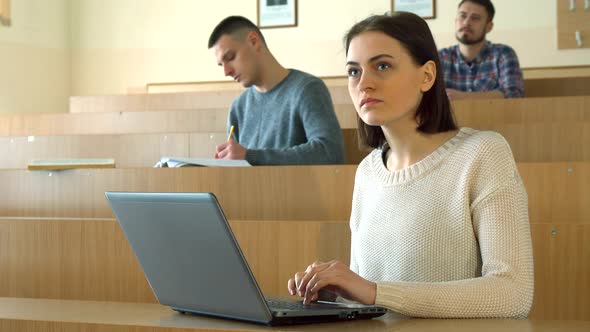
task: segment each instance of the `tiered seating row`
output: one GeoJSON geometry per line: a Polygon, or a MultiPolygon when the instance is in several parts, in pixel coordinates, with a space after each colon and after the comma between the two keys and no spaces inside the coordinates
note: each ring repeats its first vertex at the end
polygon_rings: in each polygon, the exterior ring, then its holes
{"type": "MultiPolygon", "coordinates": [[[[62,217],[85,218],[113,218],[104,196],[104,191],[189,192],[212,192],[217,195],[228,217],[233,220],[309,220],[314,221],[345,220],[349,218],[356,165],[337,166],[297,166],[233,168],[123,169],[74,170],[58,172],[32,172],[21,170],[0,170],[0,183],[4,184],[0,195],[0,216],[17,217],[62,217]]],[[[518,167],[529,195],[530,218],[536,222],[583,222],[590,219],[590,175],[590,164],[583,162],[571,163],[519,163],[518,167]]]]}
{"type": "MultiPolygon", "coordinates": [[[[105,201],[104,191],[210,191],[218,196],[254,273],[266,293],[285,294],[284,283],[290,274],[316,259],[339,259],[348,263],[350,234],[348,224],[355,166],[340,166],[225,168],[76,170],[63,172],[0,171],[0,182],[5,185],[0,198],[0,215],[7,216],[0,221],[0,281],[0,296],[154,302],[153,296],[105,201]]],[[[536,267],[536,285],[535,306],[531,317],[537,319],[589,319],[586,309],[590,295],[588,285],[588,264],[590,232],[590,186],[590,163],[520,163],[518,167],[528,191],[536,267]]]]}
{"type": "Polygon", "coordinates": [[[158,134],[91,135],[55,136],[41,136],[27,137],[23,136],[11,137],[0,137],[0,150],[5,152],[0,155],[0,168],[7,169],[26,169],[28,164],[35,159],[54,159],[63,158],[67,159],[84,158],[114,158],[117,168],[144,167],[152,167],[162,156],[212,158],[215,151],[215,146],[226,140],[228,136],[223,132],[218,133],[180,133],[158,134]]]}
{"type": "MultiPolygon", "coordinates": [[[[114,158],[117,168],[142,167],[152,167],[156,161],[165,156],[203,158],[212,158],[216,145],[224,142],[227,138],[225,131],[205,133],[201,132],[185,133],[97,135],[37,136],[32,137],[22,136],[0,137],[0,150],[5,151],[0,157],[0,169],[25,169],[30,161],[36,159],[77,158],[114,158]]],[[[520,124],[513,125],[509,124],[489,125],[487,129],[491,129],[503,135],[511,146],[515,159],[519,162],[560,161],[590,161],[590,122],[580,122],[545,124],[546,123],[528,125],[520,124]]],[[[367,154],[369,150],[359,150],[355,129],[344,129],[342,132],[344,137],[346,164],[358,164],[367,154]]]]}
{"type": "MultiPolygon", "coordinates": [[[[590,96],[590,67],[570,67],[568,68],[562,68],[542,69],[524,69],[525,93],[526,98],[536,97],[590,96]]],[[[178,93],[220,91],[228,92],[234,91],[238,93],[244,90],[239,84],[229,81],[223,82],[187,82],[151,83],[147,85],[146,92],[150,94],[178,93]]],[[[348,95],[347,86],[349,80],[345,77],[330,77],[328,78],[323,78],[335,101],[340,100],[339,97],[348,95]]]]}
{"type": "MultiPolygon", "coordinates": [[[[0,284],[0,296],[156,303],[154,296],[135,258],[115,220],[79,219],[25,219],[3,218],[0,222],[0,234],[3,249],[0,253],[1,278],[4,282],[0,284]]],[[[349,263],[350,230],[347,221],[269,221],[232,221],[231,225],[250,266],[264,293],[287,296],[286,281],[294,273],[316,260],[337,259],[349,263]]],[[[590,320],[587,309],[590,305],[590,291],[588,284],[590,268],[587,264],[590,248],[590,219],[582,223],[531,223],[535,262],[535,288],[534,305],[530,319],[590,320]]]]}
{"type": "MultiPolygon", "coordinates": [[[[112,219],[35,219],[1,218],[0,223],[0,237],[3,241],[3,249],[0,253],[0,275],[3,281],[0,285],[0,297],[21,297],[157,303],[138,263],[116,221],[112,219]]],[[[253,271],[264,293],[287,295],[286,282],[292,273],[318,259],[326,260],[339,259],[349,262],[350,238],[347,222],[283,221],[232,221],[231,226],[253,271]]]]}
{"type": "MultiPolygon", "coordinates": [[[[0,136],[78,135],[101,134],[174,133],[201,132],[225,132],[227,123],[227,108],[216,108],[198,109],[195,105],[192,109],[176,110],[159,109],[148,112],[128,112],[110,111],[81,114],[77,113],[51,114],[24,114],[0,116],[0,136]]],[[[505,125],[522,125],[562,123],[590,123],[590,97],[564,97],[560,98],[535,98],[529,99],[461,101],[453,103],[458,125],[491,130],[494,126],[505,125]]],[[[353,104],[336,104],[336,113],[342,129],[356,129],[357,125],[356,113],[353,104]]]]}
{"type": "MultiPolygon", "coordinates": [[[[224,142],[227,111],[223,109],[201,110],[64,114],[23,115],[7,116],[0,123],[0,133],[11,136],[0,137],[0,150],[11,152],[0,155],[1,168],[25,168],[31,159],[54,158],[114,158],[118,167],[151,167],[160,157],[169,155],[202,158],[212,157],[215,145],[224,142]]],[[[590,97],[569,97],[557,99],[539,99],[468,101],[455,104],[457,118],[460,125],[486,130],[494,130],[504,135],[510,144],[517,161],[522,162],[555,161],[590,161],[590,97]]],[[[356,117],[353,105],[338,105],[337,112],[345,139],[347,163],[356,165],[368,152],[359,150],[356,135],[356,117]]]]}
{"type": "MultiPolygon", "coordinates": [[[[218,196],[245,255],[264,292],[286,295],[285,281],[294,272],[314,260],[339,259],[348,263],[350,240],[348,222],[356,165],[339,166],[228,168],[78,170],[59,172],[31,172],[20,170],[0,170],[0,181],[4,189],[0,195],[0,245],[0,296],[111,301],[152,302],[156,301],[104,198],[104,191],[213,192],[218,196]]],[[[496,130],[506,137],[512,148],[529,195],[529,206],[535,258],[536,288],[532,319],[589,319],[590,295],[590,270],[586,262],[590,260],[590,167],[590,96],[509,100],[464,101],[454,103],[459,124],[479,129],[496,130]]],[[[149,167],[163,155],[209,157],[214,145],[224,141],[228,105],[240,91],[95,97],[73,97],[71,114],[17,115],[0,118],[0,147],[8,152],[1,162],[7,167],[22,168],[28,160],[46,158],[114,157],[119,167],[149,167]]],[[[365,153],[354,148],[356,116],[345,86],[330,89],[347,144],[348,162],[357,163],[365,153]]]]}
{"type": "Polygon", "coordinates": [[[37,217],[108,218],[113,217],[104,196],[105,191],[213,192],[217,195],[229,219],[239,220],[345,220],[349,217],[354,177],[356,166],[321,166],[305,167],[299,166],[230,168],[124,169],[73,170],[57,172],[33,172],[21,170],[0,170],[0,182],[4,185],[0,194],[0,216],[37,217]]]}

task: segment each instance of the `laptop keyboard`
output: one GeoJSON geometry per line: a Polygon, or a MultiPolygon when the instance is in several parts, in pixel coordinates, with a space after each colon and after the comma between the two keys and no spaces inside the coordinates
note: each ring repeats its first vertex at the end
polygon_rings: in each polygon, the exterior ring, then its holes
{"type": "Polygon", "coordinates": [[[335,306],[330,304],[324,303],[311,303],[306,305],[301,301],[294,302],[290,301],[276,300],[267,300],[267,304],[271,309],[280,310],[298,310],[321,309],[334,309],[335,306]]]}
{"type": "Polygon", "coordinates": [[[277,300],[267,300],[268,306],[272,308],[279,309],[299,310],[311,307],[310,305],[304,305],[302,301],[294,302],[285,301],[277,300]]]}

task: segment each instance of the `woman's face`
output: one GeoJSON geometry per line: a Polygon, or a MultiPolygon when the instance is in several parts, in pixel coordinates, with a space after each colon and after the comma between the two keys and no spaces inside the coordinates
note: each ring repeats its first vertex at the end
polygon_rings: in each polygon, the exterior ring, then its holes
{"type": "Polygon", "coordinates": [[[402,122],[416,126],[414,115],[421,101],[422,93],[428,90],[433,83],[427,67],[432,67],[433,63],[429,62],[423,66],[417,65],[409,54],[399,41],[381,32],[370,31],[361,33],[353,38],[349,45],[346,68],[348,76],[348,84],[349,92],[359,116],[366,124],[374,126],[387,126],[402,122]]]}

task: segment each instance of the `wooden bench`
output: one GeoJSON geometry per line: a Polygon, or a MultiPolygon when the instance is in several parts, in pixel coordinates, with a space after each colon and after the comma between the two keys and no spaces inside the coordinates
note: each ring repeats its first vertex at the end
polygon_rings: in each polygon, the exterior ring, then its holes
{"type": "Polygon", "coordinates": [[[151,191],[174,192],[206,191],[213,192],[218,196],[229,218],[243,220],[344,220],[349,218],[349,209],[356,166],[295,166],[269,167],[228,168],[126,169],[72,170],[57,172],[33,172],[21,170],[0,170],[0,181],[3,185],[3,189],[0,193],[0,216],[62,217],[113,218],[104,196],[104,191],[151,191]]]}
{"type": "Polygon", "coordinates": [[[117,168],[152,167],[163,156],[206,158],[212,158],[216,145],[224,142],[227,138],[226,132],[218,133],[178,133],[156,134],[124,134],[84,135],[70,135],[36,136],[32,137],[22,136],[16,136],[0,137],[0,169],[26,169],[28,164],[33,160],[67,158],[65,159],[94,158],[113,158],[117,168]]]}
{"type": "MultiPolygon", "coordinates": [[[[116,221],[112,219],[20,218],[0,218],[0,236],[3,248],[0,252],[0,296],[78,300],[141,302],[156,303],[155,299],[137,261],[116,221]]],[[[350,232],[348,221],[304,221],[286,220],[236,221],[230,223],[243,252],[264,294],[287,296],[286,281],[297,271],[303,269],[313,261],[337,259],[349,264],[350,232]]],[[[587,263],[590,255],[590,220],[571,222],[560,220],[545,222],[531,219],[535,264],[535,287],[534,304],[530,319],[590,320],[590,291],[587,281],[590,276],[590,267],[587,263]]]]}
{"type": "MultiPolygon", "coordinates": [[[[531,68],[527,68],[523,69],[525,89],[525,95],[528,97],[546,97],[590,95],[590,67],[586,66],[580,66],[578,67],[531,68]]],[[[228,80],[227,81],[207,82],[180,82],[148,83],[143,91],[150,94],[198,92],[202,93],[211,92],[217,92],[226,93],[233,92],[237,94],[243,91],[243,87],[235,82],[228,80]]],[[[344,76],[322,77],[333,96],[341,91],[345,91],[348,95],[347,87],[348,83],[348,78],[344,76]]]]}
{"type": "MultiPolygon", "coordinates": [[[[151,167],[163,156],[202,158],[212,158],[216,145],[225,142],[227,134],[222,131],[216,132],[124,134],[66,135],[36,136],[12,136],[0,137],[0,169],[26,169],[28,164],[34,159],[81,158],[114,158],[117,168],[151,167]]],[[[507,124],[492,128],[504,136],[511,146],[515,159],[519,162],[554,161],[590,161],[590,121],[578,123],[574,122],[549,124],[507,124]]],[[[359,149],[356,129],[343,129],[346,164],[358,164],[371,150],[359,149]]]]}
{"type": "MultiPolygon", "coordinates": [[[[123,111],[119,112],[59,113],[0,115],[0,136],[76,135],[99,134],[166,133],[208,132],[225,132],[227,124],[227,109],[223,108],[198,109],[194,108],[178,109],[171,107],[141,112],[123,111]]],[[[516,125],[565,123],[590,121],[590,96],[575,97],[533,98],[459,101],[452,104],[459,125],[485,129],[511,124],[516,125]]],[[[335,111],[341,127],[345,129],[356,129],[357,125],[356,111],[351,103],[335,104],[335,111]]]]}
{"type": "MultiPolygon", "coordinates": [[[[236,236],[265,292],[285,294],[284,283],[291,273],[314,260],[337,258],[348,263],[349,241],[348,221],[356,166],[303,166],[236,168],[136,169],[79,170],[59,172],[0,171],[0,181],[4,188],[0,197],[0,215],[5,217],[0,222],[0,265],[0,279],[5,287],[0,296],[33,297],[154,302],[153,297],[136,263],[120,231],[104,198],[104,191],[211,191],[217,195],[234,229],[236,236]]],[[[518,163],[519,170],[527,189],[535,258],[536,284],[535,305],[531,317],[537,319],[589,319],[587,309],[590,298],[588,285],[590,249],[590,185],[590,163],[518,163]]]]}
{"type": "MultiPolygon", "coordinates": [[[[227,112],[223,109],[203,110],[51,114],[0,116],[0,142],[0,150],[13,152],[2,154],[4,168],[18,167],[39,156],[79,158],[89,156],[114,158],[119,167],[149,167],[161,156],[172,154],[179,156],[210,157],[214,146],[224,140],[227,112]],[[31,138],[38,142],[30,145],[31,138]]],[[[457,121],[460,125],[485,130],[494,130],[504,135],[510,144],[517,161],[524,162],[565,161],[590,161],[590,97],[564,97],[509,100],[466,101],[455,104],[457,121]]],[[[356,135],[356,114],[353,105],[338,105],[337,112],[345,140],[347,163],[356,164],[369,152],[359,150],[356,135]]]]}
{"type": "MultiPolygon", "coordinates": [[[[128,95],[80,96],[70,97],[70,103],[69,112],[74,113],[113,112],[154,111],[167,110],[171,111],[180,110],[213,109],[221,108],[227,111],[235,98],[243,91],[241,90],[233,91],[204,91],[132,94],[128,95]]],[[[526,89],[526,99],[535,98],[564,98],[576,96],[590,96],[590,77],[577,77],[566,80],[559,78],[536,79],[531,80],[530,87],[526,89]]],[[[334,86],[329,89],[334,105],[351,105],[352,101],[346,86],[334,86]]],[[[500,101],[504,99],[489,99],[495,101],[500,101]]],[[[455,101],[459,104],[464,101],[455,101]]]]}
{"type": "MultiPolygon", "coordinates": [[[[88,218],[113,218],[104,196],[104,191],[191,192],[209,191],[216,194],[230,219],[239,220],[345,220],[349,218],[356,165],[329,166],[269,166],[238,168],[120,169],[73,170],[57,172],[33,172],[22,170],[0,170],[0,182],[3,186],[0,196],[0,216],[21,217],[65,217],[88,218]]],[[[590,219],[590,175],[590,164],[586,162],[556,162],[552,163],[518,163],[518,167],[528,192],[531,219],[552,221],[557,220],[571,221],[573,217],[582,220],[590,219]]]]}
{"type": "MultiPolygon", "coordinates": [[[[41,218],[0,218],[0,237],[3,241],[0,262],[2,281],[0,285],[0,296],[135,302],[157,302],[136,259],[116,221],[111,219],[41,218]]],[[[349,262],[350,238],[347,221],[290,221],[268,220],[264,221],[231,221],[230,223],[253,272],[265,293],[287,296],[286,282],[293,273],[318,259],[327,260],[336,258],[349,262]]]]}

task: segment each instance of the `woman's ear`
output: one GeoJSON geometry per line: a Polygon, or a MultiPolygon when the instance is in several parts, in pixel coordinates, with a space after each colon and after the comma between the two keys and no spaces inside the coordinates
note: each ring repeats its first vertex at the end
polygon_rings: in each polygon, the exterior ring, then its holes
{"type": "Polygon", "coordinates": [[[435,82],[436,78],[436,70],[437,70],[435,62],[431,60],[429,60],[421,67],[423,72],[423,81],[421,84],[420,89],[423,93],[428,91],[431,89],[435,82]]]}

